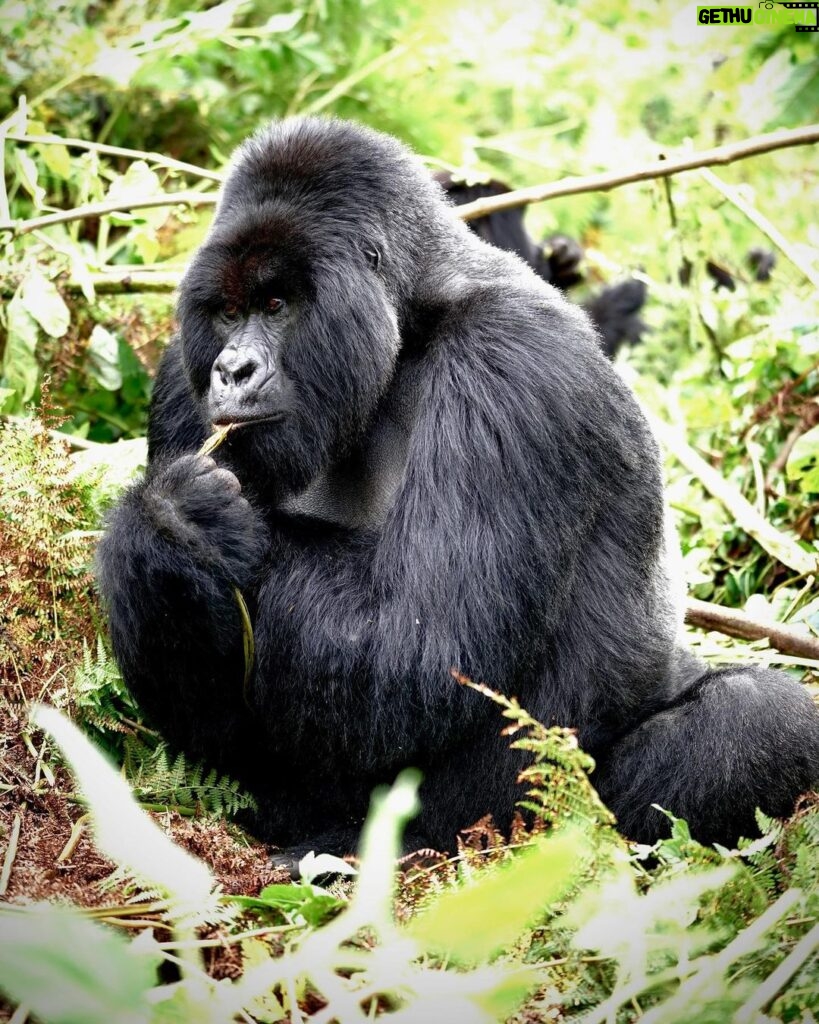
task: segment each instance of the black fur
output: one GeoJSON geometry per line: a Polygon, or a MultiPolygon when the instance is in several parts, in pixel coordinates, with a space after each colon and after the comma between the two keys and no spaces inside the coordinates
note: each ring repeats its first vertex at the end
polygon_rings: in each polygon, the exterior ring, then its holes
{"type": "MultiPolygon", "coordinates": [[[[564,292],[583,281],[584,275],[580,268],[584,255],[582,248],[576,241],[561,234],[550,236],[541,244],[536,243],[525,229],[523,208],[513,208],[472,219],[467,222],[469,228],[486,242],[519,255],[546,281],[564,292]]],[[[645,283],[636,277],[603,288],[582,305],[598,330],[603,351],[612,359],[624,344],[634,345],[640,342],[647,328],[639,315],[646,301],[647,291],[645,283]]],[[[434,175],[456,205],[463,205],[479,199],[501,195],[509,191],[508,185],[493,180],[468,184],[443,171],[434,175]]]]}
{"type": "Polygon", "coordinates": [[[752,830],[755,805],[778,815],[819,775],[819,718],[806,692],[783,676],[755,670],[708,671],[675,647],[679,619],[665,567],[664,520],[657,446],[631,394],[608,362],[586,317],[517,257],[486,245],[454,217],[439,187],[396,141],[349,123],[311,119],[276,123],[241,147],[223,191],[213,228],[186,275],[179,303],[180,335],[163,358],[152,405],[148,475],[122,498],[101,546],[99,562],[115,651],[128,685],[171,743],[240,777],[259,799],[258,833],[280,844],[343,851],[352,847],[373,787],[409,764],[424,770],[423,807],[412,843],[451,849],[456,831],[489,811],[505,827],[521,794],[496,705],[452,681],[451,667],[515,696],[541,721],[575,726],[583,745],[599,759],[596,781],[630,836],[650,841],[666,827],[653,801],[689,818],[695,835],[727,841],[752,830]],[[243,688],[242,630],[233,587],[241,587],[255,621],[256,659],[252,680],[243,688]],[[211,460],[195,456],[212,419],[258,420],[236,428],[211,460]]]}

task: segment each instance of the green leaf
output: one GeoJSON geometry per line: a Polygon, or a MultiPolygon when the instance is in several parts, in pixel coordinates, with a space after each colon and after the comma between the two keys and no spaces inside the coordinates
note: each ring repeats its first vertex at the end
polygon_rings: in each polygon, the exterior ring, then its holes
{"type": "Polygon", "coordinates": [[[45,197],[45,191],[38,183],[38,169],[33,159],[23,149],[15,149],[14,157],[20,181],[24,189],[31,197],[36,207],[41,208],[45,197]]]}
{"type": "Polygon", "coordinates": [[[132,241],[136,252],[142,261],[147,264],[152,263],[156,258],[160,250],[160,246],[156,232],[150,225],[146,226],[134,232],[132,236],[132,241]]]}
{"type": "Polygon", "coordinates": [[[522,969],[501,977],[484,993],[475,995],[475,1001],[497,1021],[506,1020],[520,1004],[530,990],[542,983],[542,974],[534,967],[528,970],[522,969]]]}
{"type": "Polygon", "coordinates": [[[122,385],[123,380],[119,360],[119,345],[117,337],[99,324],[93,328],[87,350],[89,362],[89,373],[102,388],[109,391],[117,391],[122,385]]]}
{"type": "Polygon", "coordinates": [[[143,1024],[151,1016],[146,994],[155,984],[159,958],[133,946],[117,934],[92,922],[75,910],[48,904],[36,904],[24,909],[0,908],[0,986],[12,1001],[25,1004],[38,1018],[53,1024],[143,1024]]]}
{"type": "Polygon", "coordinates": [[[70,180],[72,169],[72,161],[68,150],[64,145],[50,144],[39,147],[40,156],[50,172],[62,180],[70,180]]]}
{"type": "MultiPolygon", "coordinates": [[[[245,1008],[259,1024],[277,1024],[281,1021],[286,1021],[287,1015],[280,1001],[272,991],[268,991],[254,998],[245,1008]]],[[[271,958],[270,948],[267,944],[259,939],[247,939],[241,945],[244,972],[268,964],[271,958]]]]}
{"type": "Polygon", "coordinates": [[[231,896],[231,901],[246,909],[289,916],[300,915],[309,925],[316,926],[347,905],[344,901],[321,888],[307,883],[296,884],[276,884],[265,887],[257,897],[239,896],[231,896]]]}
{"type": "Polygon", "coordinates": [[[573,831],[542,840],[493,874],[482,874],[479,884],[447,893],[436,902],[431,909],[411,923],[407,932],[424,948],[463,963],[483,960],[512,945],[530,921],[536,918],[564,892],[576,874],[586,848],[581,833],[573,831]]]}
{"type": "Polygon", "coordinates": [[[7,387],[18,395],[20,405],[30,400],[34,395],[39,378],[39,367],[35,355],[39,334],[37,324],[27,310],[19,290],[9,302],[6,312],[7,318],[7,339],[3,361],[3,377],[7,387]]]}
{"type": "Polygon", "coordinates": [[[49,336],[60,339],[66,332],[70,324],[71,316],[68,308],[54,285],[38,269],[33,268],[22,282],[21,291],[21,300],[26,310],[49,336]]]}
{"type": "Polygon", "coordinates": [[[16,393],[14,388],[0,387],[0,414],[9,413],[13,411],[16,403],[15,401],[16,393]]]}
{"type": "Polygon", "coordinates": [[[803,493],[819,493],[819,426],[815,426],[799,438],[791,451],[786,464],[786,475],[788,479],[798,481],[800,489],[803,493]]]}

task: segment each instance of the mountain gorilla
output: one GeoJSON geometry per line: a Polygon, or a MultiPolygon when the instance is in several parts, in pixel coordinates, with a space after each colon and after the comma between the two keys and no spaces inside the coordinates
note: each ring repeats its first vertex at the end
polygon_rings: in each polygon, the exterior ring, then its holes
{"type": "Polygon", "coordinates": [[[654,802],[686,818],[701,840],[729,842],[754,830],[754,807],[781,816],[819,774],[819,717],[807,693],[783,674],[750,668],[710,671],[675,646],[679,619],[666,569],[658,448],[628,388],[606,360],[587,318],[515,256],[486,245],[455,217],[439,186],[397,141],[353,124],[309,118],[273,124],[241,147],[224,186],[211,232],[186,273],[178,306],[180,332],[162,360],[152,402],[147,476],[121,500],[100,548],[100,570],[114,647],[128,685],[171,744],[238,777],[258,798],[257,833],[297,854],[309,848],[338,852],[353,850],[372,787],[410,764],[423,770],[422,811],[408,843],[452,850],[456,832],[488,812],[506,827],[521,793],[495,704],[452,680],[451,668],[513,695],[541,721],[575,727],[597,764],[594,780],[628,836],[651,842],[668,826],[654,802]],[[243,631],[234,588],[241,588],[256,627],[253,675],[244,682],[243,631]],[[195,454],[214,424],[238,424],[212,458],[195,454]]]}

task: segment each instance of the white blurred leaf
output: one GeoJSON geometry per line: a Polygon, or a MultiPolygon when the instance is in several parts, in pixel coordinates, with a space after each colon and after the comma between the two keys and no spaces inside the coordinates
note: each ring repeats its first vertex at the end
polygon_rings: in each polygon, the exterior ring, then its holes
{"type": "Polygon", "coordinates": [[[122,936],[87,919],[78,910],[46,903],[0,911],[0,987],[16,1002],[25,1004],[38,1018],[54,1024],[146,1024],[152,1016],[146,994],[154,985],[161,957],[158,952],[127,941],[122,936]]]}
{"type": "Polygon", "coordinates": [[[117,177],[111,184],[107,192],[107,198],[111,200],[125,200],[158,194],[161,190],[159,175],[144,161],[139,160],[133,162],[124,174],[117,177]]]}
{"type": "Polygon", "coordinates": [[[140,58],[130,50],[110,47],[105,47],[99,51],[92,63],[88,67],[87,74],[106,79],[119,86],[125,86],[129,84],[132,78],[140,68],[141,64],[140,58]]]}
{"type": "Polygon", "coordinates": [[[279,33],[286,33],[293,29],[303,17],[303,11],[293,10],[293,11],[272,15],[265,24],[265,29],[272,34],[279,33]]]}
{"type": "Polygon", "coordinates": [[[144,881],[163,890],[178,906],[191,913],[206,906],[216,883],[206,865],[175,844],[136,803],[125,780],[69,719],[54,709],[43,705],[35,705],[32,711],[32,722],[51,736],[66,758],[89,805],[93,817],[96,840],[102,852],[144,881]]]}
{"type": "Polygon", "coordinates": [[[20,293],[22,303],[26,310],[37,322],[48,335],[55,338],[60,338],[67,332],[72,315],[53,283],[44,276],[37,268],[32,268],[23,281],[20,293]]]}
{"type": "Polygon", "coordinates": [[[122,386],[122,374],[119,362],[119,343],[117,337],[101,325],[97,324],[92,331],[87,352],[89,360],[89,370],[95,381],[105,390],[116,391],[122,386]]]}

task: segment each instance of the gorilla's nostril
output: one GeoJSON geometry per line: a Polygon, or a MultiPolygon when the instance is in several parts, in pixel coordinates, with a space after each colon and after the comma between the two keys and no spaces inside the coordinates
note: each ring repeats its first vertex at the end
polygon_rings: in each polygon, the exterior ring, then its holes
{"type": "Polygon", "coordinates": [[[257,367],[257,364],[251,360],[247,360],[234,370],[233,373],[234,382],[238,384],[246,380],[252,376],[257,367]]]}

